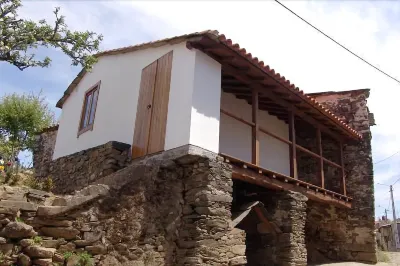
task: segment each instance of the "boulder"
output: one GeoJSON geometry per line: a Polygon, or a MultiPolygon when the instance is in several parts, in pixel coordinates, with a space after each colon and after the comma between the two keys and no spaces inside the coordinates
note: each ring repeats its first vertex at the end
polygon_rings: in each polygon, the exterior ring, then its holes
{"type": "Polygon", "coordinates": [[[52,259],[48,258],[47,259],[39,258],[41,259],[36,259],[33,261],[34,265],[41,266],[53,266],[54,264],[53,265],[52,259]]]}
{"type": "Polygon", "coordinates": [[[56,250],[57,249],[51,248],[45,248],[40,246],[32,245],[33,246],[29,246],[24,249],[24,253],[28,255],[29,257],[34,258],[52,258],[56,250]]]}
{"type": "Polygon", "coordinates": [[[107,250],[105,246],[103,245],[96,245],[92,246],[87,246],[86,245],[85,250],[91,254],[95,255],[106,254],[107,250]]]}
{"type": "Polygon", "coordinates": [[[10,222],[5,226],[1,232],[1,235],[7,238],[25,238],[35,236],[37,235],[32,226],[26,224],[21,222],[10,222]]]}
{"type": "Polygon", "coordinates": [[[32,239],[23,239],[18,243],[23,247],[27,247],[33,244],[33,243],[32,239]]]}
{"type": "Polygon", "coordinates": [[[72,221],[66,220],[60,220],[48,219],[44,219],[36,217],[32,222],[34,224],[49,226],[60,227],[68,227],[72,226],[72,221]]]}
{"type": "Polygon", "coordinates": [[[13,244],[1,244],[0,247],[0,253],[6,256],[10,256],[12,253],[14,246],[13,244]]]}
{"type": "Polygon", "coordinates": [[[58,238],[63,238],[67,240],[70,240],[75,239],[80,232],[80,231],[72,227],[42,227],[41,230],[44,235],[53,237],[58,238]]]}
{"type": "Polygon", "coordinates": [[[38,207],[36,204],[29,202],[23,201],[5,200],[1,200],[0,203],[0,208],[16,208],[23,211],[37,211],[38,207]]]}
{"type": "Polygon", "coordinates": [[[18,256],[17,262],[18,260],[18,265],[23,266],[29,266],[31,265],[31,261],[30,257],[22,253],[21,252],[18,256]]]}

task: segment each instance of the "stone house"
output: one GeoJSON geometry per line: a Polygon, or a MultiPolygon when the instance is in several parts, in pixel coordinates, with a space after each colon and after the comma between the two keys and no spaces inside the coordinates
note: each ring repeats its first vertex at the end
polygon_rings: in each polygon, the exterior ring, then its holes
{"type": "MultiPolygon", "coordinates": [[[[395,242],[393,238],[393,229],[394,223],[386,222],[388,223],[381,224],[378,228],[376,234],[377,242],[378,246],[381,250],[388,251],[399,251],[397,250],[395,242]]],[[[400,239],[400,222],[396,222],[397,227],[397,231],[400,239]]]]}
{"type": "MultiPolygon", "coordinates": [[[[376,262],[374,218],[373,174],[370,127],[375,121],[366,104],[370,89],[306,94],[263,62],[217,31],[204,31],[102,52],[97,55],[99,60],[91,72],[81,71],[69,86],[57,104],[62,110],[59,125],[38,133],[34,161],[37,178],[52,177],[56,186],[54,192],[67,194],[91,184],[106,184],[116,189],[116,197],[127,200],[130,208],[124,209],[141,229],[127,240],[119,236],[118,243],[126,241],[128,247],[154,251],[159,265],[295,265],[302,265],[333,261],[351,261],[376,262]],[[149,235],[156,239],[165,248],[160,249],[148,242],[149,235]],[[141,217],[134,216],[139,212],[144,212],[141,217]]],[[[143,263],[142,257],[120,254],[122,261],[133,261],[143,263]]],[[[130,236],[132,225],[127,221],[123,234],[130,236]]]]}

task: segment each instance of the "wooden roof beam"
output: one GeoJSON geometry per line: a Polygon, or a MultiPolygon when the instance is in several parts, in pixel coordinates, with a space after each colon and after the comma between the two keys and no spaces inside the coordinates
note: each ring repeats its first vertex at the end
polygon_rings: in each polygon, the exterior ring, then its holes
{"type": "MultiPolygon", "coordinates": [[[[335,139],[342,142],[342,137],[332,132],[332,130],[323,125],[312,117],[306,114],[298,109],[293,105],[282,99],[270,90],[264,89],[262,85],[256,84],[251,85],[256,89],[260,89],[260,93],[265,96],[266,96],[280,105],[284,106],[289,110],[294,112],[295,114],[316,127],[320,126],[321,130],[335,139]]],[[[225,70],[233,76],[234,76],[240,81],[249,84],[248,78],[241,76],[244,74],[238,70],[233,67],[229,66],[225,66],[225,70]]]]}

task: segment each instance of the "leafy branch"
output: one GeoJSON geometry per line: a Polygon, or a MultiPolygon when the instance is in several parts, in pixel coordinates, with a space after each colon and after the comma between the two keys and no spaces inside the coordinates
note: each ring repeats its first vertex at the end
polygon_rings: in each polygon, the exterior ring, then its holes
{"type": "Polygon", "coordinates": [[[65,21],[65,17],[60,14],[60,8],[57,7],[54,11],[55,19],[54,26],[49,25],[44,19],[37,23],[33,21],[18,18],[18,10],[22,5],[20,0],[0,0],[0,61],[8,62],[21,70],[31,67],[46,67],[50,65],[51,59],[47,56],[41,60],[37,59],[33,51],[39,47],[53,47],[59,49],[72,59],[72,66],[80,65],[89,71],[96,61],[96,57],[92,55],[99,50],[99,45],[103,38],[103,36],[90,31],[70,31],[65,21]]]}

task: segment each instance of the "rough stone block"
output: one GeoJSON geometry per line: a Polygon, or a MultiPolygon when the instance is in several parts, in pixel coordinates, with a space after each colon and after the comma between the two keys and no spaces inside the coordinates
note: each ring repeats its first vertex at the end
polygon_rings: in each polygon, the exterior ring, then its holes
{"type": "Polygon", "coordinates": [[[67,240],[69,240],[76,239],[76,238],[80,232],[80,231],[72,227],[42,227],[41,230],[44,235],[59,238],[63,238],[67,240]]]}
{"type": "Polygon", "coordinates": [[[13,208],[18,209],[24,211],[37,211],[38,207],[36,204],[30,202],[22,201],[3,200],[1,200],[0,203],[0,208],[13,208]]]}
{"type": "Polygon", "coordinates": [[[56,250],[57,249],[51,248],[47,248],[35,245],[30,245],[32,246],[29,246],[24,249],[24,253],[28,255],[29,257],[34,258],[52,258],[56,250]]]}

